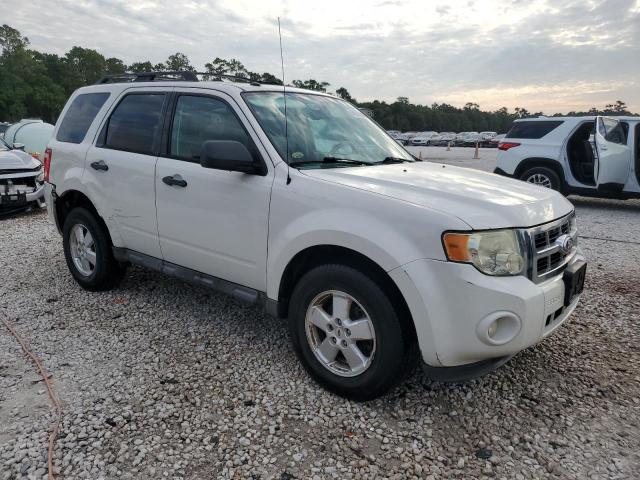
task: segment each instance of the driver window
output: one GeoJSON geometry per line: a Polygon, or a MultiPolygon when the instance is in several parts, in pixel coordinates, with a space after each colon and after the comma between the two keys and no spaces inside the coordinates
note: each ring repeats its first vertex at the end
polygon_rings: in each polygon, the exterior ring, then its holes
{"type": "Polygon", "coordinates": [[[244,144],[250,152],[254,150],[248,135],[240,122],[230,107],[222,101],[214,98],[201,96],[181,95],[177,101],[173,120],[169,151],[172,157],[194,162],[199,162],[200,152],[203,142],[210,140],[233,140],[244,144]]]}

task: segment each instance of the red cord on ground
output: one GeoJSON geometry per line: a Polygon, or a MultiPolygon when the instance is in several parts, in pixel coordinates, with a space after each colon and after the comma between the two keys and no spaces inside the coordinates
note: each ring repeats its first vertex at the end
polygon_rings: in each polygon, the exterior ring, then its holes
{"type": "Polygon", "coordinates": [[[62,417],[62,407],[54,391],[47,372],[42,365],[38,358],[33,355],[23,340],[8,321],[3,318],[3,322],[11,334],[19,343],[23,351],[35,364],[47,387],[48,394],[54,406],[56,412],[57,418],[52,431],[49,437],[48,454],[48,480],[54,480],[53,467],[53,446],[59,430],[60,421],[62,417]]]}

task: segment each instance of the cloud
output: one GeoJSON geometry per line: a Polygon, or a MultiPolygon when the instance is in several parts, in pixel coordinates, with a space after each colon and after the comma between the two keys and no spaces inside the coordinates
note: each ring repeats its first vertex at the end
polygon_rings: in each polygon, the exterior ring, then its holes
{"type": "Polygon", "coordinates": [[[620,99],[626,101],[634,111],[640,111],[640,62],[640,0],[586,0],[563,2],[543,0],[480,1],[452,0],[427,3],[419,0],[367,2],[363,1],[326,0],[317,4],[301,1],[260,2],[253,0],[61,0],[53,3],[42,0],[5,0],[4,12],[12,12],[6,21],[29,37],[34,48],[61,54],[76,45],[97,49],[106,56],[116,56],[128,63],[149,59],[156,64],[177,51],[185,52],[198,68],[215,57],[238,58],[251,70],[281,72],[276,17],[281,16],[287,78],[312,78],[329,81],[334,89],[344,85],[359,100],[379,98],[390,101],[399,96],[408,96],[412,101],[425,104],[445,101],[459,105],[471,100],[486,108],[523,106],[531,111],[561,112],[598,106],[620,99]]]}

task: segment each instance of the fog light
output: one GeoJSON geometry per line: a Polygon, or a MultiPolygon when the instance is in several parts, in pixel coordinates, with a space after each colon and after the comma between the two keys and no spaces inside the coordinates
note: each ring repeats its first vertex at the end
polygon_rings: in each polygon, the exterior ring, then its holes
{"type": "Polygon", "coordinates": [[[491,339],[492,338],[495,336],[498,326],[498,321],[494,321],[489,327],[488,331],[488,335],[491,339]]]}
{"type": "Polygon", "coordinates": [[[476,333],[479,339],[484,343],[493,346],[503,345],[510,342],[516,338],[521,329],[521,319],[515,314],[511,312],[501,311],[487,315],[479,322],[476,328],[476,333]]]}

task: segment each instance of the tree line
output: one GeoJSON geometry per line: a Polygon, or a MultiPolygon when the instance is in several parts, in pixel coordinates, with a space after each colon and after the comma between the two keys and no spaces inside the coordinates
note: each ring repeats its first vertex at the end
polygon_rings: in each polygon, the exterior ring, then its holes
{"type": "MultiPolygon", "coordinates": [[[[30,41],[17,30],[5,24],[0,29],[0,121],[14,122],[24,118],[40,118],[48,122],[54,123],[71,93],[81,86],[93,84],[105,75],[129,72],[160,71],[197,71],[185,54],[178,52],[168,57],[165,62],[154,64],[149,61],[139,61],[128,65],[118,58],[104,56],[96,50],[75,46],[62,56],[30,49],[30,41]]],[[[513,112],[504,107],[494,111],[482,111],[478,104],[471,102],[460,108],[444,103],[428,105],[412,104],[407,97],[399,97],[392,103],[376,100],[368,102],[359,102],[351,96],[347,89],[341,86],[335,89],[335,94],[361,108],[366,108],[373,114],[373,118],[385,128],[406,131],[489,131],[506,132],[515,119],[542,115],[542,111],[533,113],[517,106],[513,112]]],[[[251,72],[238,59],[224,59],[218,57],[205,64],[205,79],[215,79],[222,75],[228,75],[281,85],[282,81],[270,72],[251,72]]],[[[594,108],[584,112],[571,112],[567,115],[631,115],[624,102],[618,101],[601,109],[594,108]]],[[[308,80],[292,80],[292,86],[325,92],[332,86],[326,81],[308,80]]]]}

